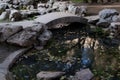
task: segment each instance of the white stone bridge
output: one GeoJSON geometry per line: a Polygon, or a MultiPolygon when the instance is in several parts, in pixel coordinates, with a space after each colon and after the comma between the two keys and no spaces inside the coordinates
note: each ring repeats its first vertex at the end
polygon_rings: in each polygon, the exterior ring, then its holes
{"type": "Polygon", "coordinates": [[[70,23],[77,22],[86,24],[87,23],[87,19],[80,17],[77,16],[73,14],[65,12],[55,12],[51,13],[41,16],[34,20],[37,22],[40,22],[45,24],[49,27],[53,26],[60,23],[70,23]]]}
{"type": "Polygon", "coordinates": [[[15,22],[10,22],[0,23],[0,25],[6,24],[19,25],[23,26],[23,28],[31,26],[35,23],[38,22],[42,23],[48,26],[48,28],[49,28],[60,23],[70,23],[77,22],[86,24],[87,23],[87,19],[86,19],[82,17],[77,16],[73,14],[65,12],[52,12],[54,13],[50,13],[43,15],[42,15],[38,17],[34,20],[30,21],[25,21],[27,20],[23,21],[15,22]]]}

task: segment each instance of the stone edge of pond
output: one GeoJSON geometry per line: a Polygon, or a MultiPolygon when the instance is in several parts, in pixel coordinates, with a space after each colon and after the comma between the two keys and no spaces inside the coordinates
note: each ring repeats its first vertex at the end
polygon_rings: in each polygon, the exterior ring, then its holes
{"type": "Polygon", "coordinates": [[[9,70],[9,69],[15,62],[18,58],[32,48],[22,48],[24,49],[20,49],[14,52],[7,57],[0,65],[0,80],[14,80],[12,76],[13,76],[9,70]]]}

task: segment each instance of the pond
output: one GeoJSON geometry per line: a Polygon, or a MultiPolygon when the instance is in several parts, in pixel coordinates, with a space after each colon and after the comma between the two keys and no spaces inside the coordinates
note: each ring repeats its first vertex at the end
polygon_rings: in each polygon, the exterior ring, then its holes
{"type": "MultiPolygon", "coordinates": [[[[108,34],[103,32],[101,28],[96,28],[94,31],[90,29],[89,25],[85,25],[78,23],[73,23],[69,25],[64,27],[65,28],[53,29],[51,30],[53,34],[53,38],[50,40],[48,42],[44,49],[40,51],[33,49],[31,50],[27,53],[20,57],[12,67],[10,70],[12,72],[15,79],[16,80],[37,80],[35,75],[41,71],[62,71],[66,72],[66,75],[63,76],[59,79],[56,80],[69,80],[70,75],[71,76],[74,76],[75,72],[80,70],[80,68],[82,68],[81,60],[84,42],[85,40],[88,36],[93,39],[99,41],[99,43],[98,47],[93,53],[94,57],[92,57],[90,56],[92,61],[93,61],[89,67],[94,74],[95,75],[93,79],[94,80],[120,80],[120,52],[118,48],[119,44],[112,44],[111,42],[112,40],[106,37],[107,35],[108,34]]],[[[119,41],[119,39],[116,40],[119,41]]]]}

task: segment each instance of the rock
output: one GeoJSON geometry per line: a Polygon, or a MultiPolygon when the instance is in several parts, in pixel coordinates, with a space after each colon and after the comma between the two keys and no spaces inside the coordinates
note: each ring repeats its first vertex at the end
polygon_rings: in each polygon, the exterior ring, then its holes
{"type": "Polygon", "coordinates": [[[87,14],[87,7],[85,6],[79,6],[81,7],[77,6],[76,13],[77,15],[84,16],[87,14]]]}
{"type": "Polygon", "coordinates": [[[110,25],[110,23],[104,20],[99,20],[99,23],[98,21],[96,25],[99,27],[104,28],[108,28],[110,25]]]}
{"type": "Polygon", "coordinates": [[[8,43],[13,44],[24,47],[28,47],[33,45],[35,43],[36,39],[37,35],[36,37],[37,33],[35,32],[30,31],[26,30],[22,30],[24,31],[21,31],[18,33],[14,35],[7,40],[8,43]]]}
{"type": "Polygon", "coordinates": [[[120,22],[120,16],[116,15],[112,17],[112,21],[115,22],[120,22]]]}
{"type": "Polygon", "coordinates": [[[61,12],[65,12],[67,9],[67,3],[65,2],[61,2],[59,6],[59,11],[61,12]]]}
{"type": "MultiPolygon", "coordinates": [[[[119,15],[119,12],[117,10],[113,9],[104,9],[99,12],[99,17],[103,19],[106,19],[116,15],[119,15]]],[[[109,22],[111,22],[111,20],[106,20],[109,22]]]]}
{"type": "Polygon", "coordinates": [[[22,13],[21,15],[20,11],[16,10],[11,10],[9,18],[11,21],[20,21],[22,18],[22,13]]]}
{"type": "Polygon", "coordinates": [[[99,20],[100,19],[95,19],[97,20],[88,20],[88,23],[94,25],[96,25],[99,20]]]}
{"type": "Polygon", "coordinates": [[[9,13],[5,11],[6,12],[2,12],[2,14],[0,16],[0,20],[3,20],[8,19],[9,15],[9,13]]]}
{"type": "Polygon", "coordinates": [[[19,5],[17,4],[24,5],[29,5],[34,3],[34,0],[13,0],[12,3],[12,4],[19,5]]]}
{"type": "Polygon", "coordinates": [[[39,43],[35,44],[35,48],[38,50],[41,50],[42,49],[45,44],[46,46],[47,41],[52,38],[52,34],[51,31],[47,30],[43,30],[45,31],[38,37],[38,42],[39,43]]]}
{"type": "Polygon", "coordinates": [[[86,15],[87,13],[87,6],[80,6],[80,14],[83,15],[83,14],[86,15]]]}
{"type": "Polygon", "coordinates": [[[52,38],[52,34],[51,31],[47,30],[45,30],[38,38],[38,39],[41,43],[41,45],[46,45],[47,41],[52,38]]]}
{"type": "Polygon", "coordinates": [[[12,0],[0,0],[1,3],[8,3],[12,0]]]}
{"type": "Polygon", "coordinates": [[[25,28],[24,30],[35,32],[39,33],[40,34],[43,32],[46,26],[40,23],[34,23],[29,27],[25,28]]]}
{"type": "Polygon", "coordinates": [[[113,22],[117,22],[119,19],[118,14],[119,16],[119,12],[117,10],[113,9],[103,9],[103,10],[99,12],[99,16],[100,18],[98,23],[97,24],[98,26],[106,28],[107,27],[109,27],[110,23],[113,22]]]}
{"type": "Polygon", "coordinates": [[[19,4],[20,0],[13,0],[12,4],[17,5],[19,4]]]}
{"type": "Polygon", "coordinates": [[[32,5],[28,5],[27,8],[29,10],[34,10],[34,6],[32,5]]]}
{"type": "Polygon", "coordinates": [[[120,22],[112,22],[109,27],[110,33],[110,34],[111,37],[115,37],[120,38],[119,36],[120,32],[120,22]]]}
{"type": "Polygon", "coordinates": [[[88,16],[84,18],[88,19],[88,23],[93,25],[97,25],[96,24],[99,20],[99,16],[97,15],[93,16],[88,16]]]}
{"type": "Polygon", "coordinates": [[[72,4],[71,3],[68,7],[68,12],[74,14],[76,14],[77,7],[72,4]]]}
{"type": "MultiPolygon", "coordinates": [[[[94,74],[88,69],[84,69],[78,72],[76,72],[75,76],[76,80],[91,80],[93,78],[94,74]]],[[[73,80],[73,79],[72,78],[72,80],[73,80]]]]}
{"type": "Polygon", "coordinates": [[[54,2],[52,8],[59,8],[60,2],[56,1],[58,2],[54,2]]]}
{"type": "Polygon", "coordinates": [[[0,14],[4,11],[6,10],[4,9],[9,9],[10,7],[8,3],[0,3],[0,14]]]}
{"type": "Polygon", "coordinates": [[[0,42],[2,42],[6,40],[11,36],[15,34],[23,29],[22,26],[17,25],[13,25],[7,24],[9,25],[1,25],[0,28],[1,35],[0,36],[0,42]]]}
{"type": "Polygon", "coordinates": [[[60,78],[63,74],[64,76],[65,72],[49,72],[43,71],[37,74],[37,79],[39,80],[43,79],[41,80],[50,80],[60,78]]]}
{"type": "Polygon", "coordinates": [[[46,26],[40,23],[36,23],[38,22],[32,24],[32,25],[25,28],[23,29],[25,30],[23,30],[18,33],[17,33],[9,38],[7,41],[8,43],[18,45],[24,47],[26,47],[31,46],[37,42],[37,37],[39,37],[45,29],[44,27],[46,26]]]}

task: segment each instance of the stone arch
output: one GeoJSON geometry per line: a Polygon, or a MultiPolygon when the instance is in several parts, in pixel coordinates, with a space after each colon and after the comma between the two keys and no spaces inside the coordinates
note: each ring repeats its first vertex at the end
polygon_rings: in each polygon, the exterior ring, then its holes
{"type": "Polygon", "coordinates": [[[49,29],[50,28],[52,28],[50,27],[60,23],[68,23],[77,22],[85,24],[87,23],[87,19],[86,19],[82,17],[77,16],[73,14],[64,12],[52,12],[54,13],[49,13],[39,17],[36,19],[35,20],[36,22],[40,22],[47,25],[49,29]]]}

